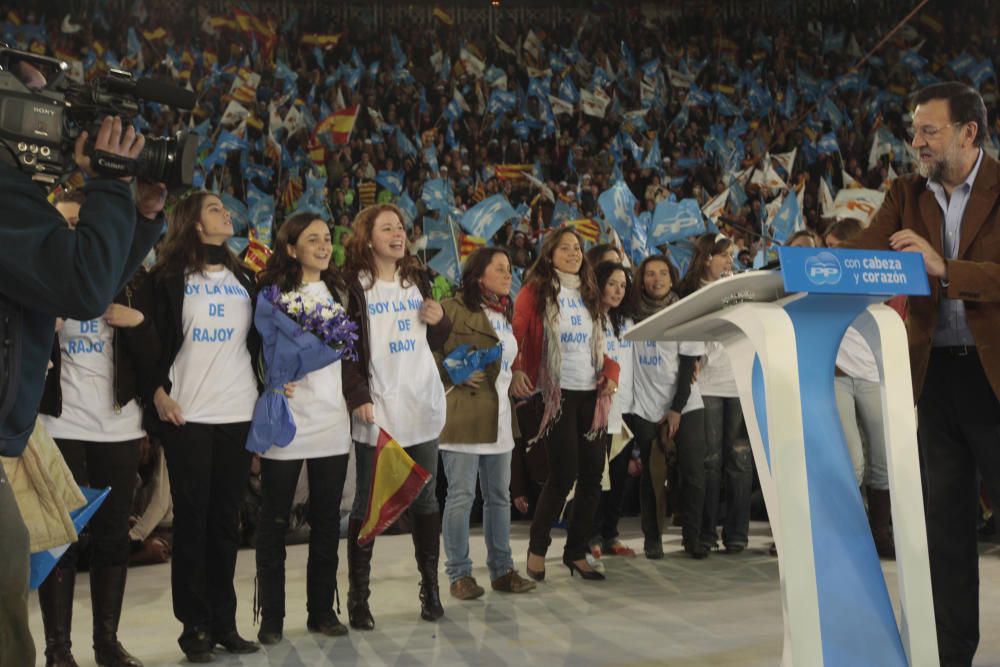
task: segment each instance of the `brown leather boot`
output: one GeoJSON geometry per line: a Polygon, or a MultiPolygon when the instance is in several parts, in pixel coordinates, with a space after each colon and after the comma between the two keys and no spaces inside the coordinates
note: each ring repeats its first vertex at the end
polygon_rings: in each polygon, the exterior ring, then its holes
{"type": "Polygon", "coordinates": [[[71,628],[74,590],[76,573],[75,569],[63,568],[56,566],[38,589],[38,595],[44,627],[46,667],[78,667],[71,653],[71,628]]]}

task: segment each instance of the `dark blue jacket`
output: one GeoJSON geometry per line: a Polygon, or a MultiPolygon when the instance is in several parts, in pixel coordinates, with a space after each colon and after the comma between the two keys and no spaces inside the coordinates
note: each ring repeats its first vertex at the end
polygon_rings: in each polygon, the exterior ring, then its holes
{"type": "Polygon", "coordinates": [[[138,222],[130,186],[117,179],[94,179],[85,186],[86,199],[76,231],[70,229],[58,211],[48,202],[43,191],[31,179],[7,164],[0,163],[0,456],[20,456],[33,429],[44,384],[45,372],[51,354],[56,316],[87,320],[99,317],[138,268],[162,230],[162,220],[138,222]]]}

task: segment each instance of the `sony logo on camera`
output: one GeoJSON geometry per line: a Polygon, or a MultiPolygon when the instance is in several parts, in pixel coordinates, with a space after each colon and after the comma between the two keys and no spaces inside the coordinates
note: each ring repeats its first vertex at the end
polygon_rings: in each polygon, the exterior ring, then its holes
{"type": "Polygon", "coordinates": [[[52,116],[56,116],[56,110],[42,106],[33,106],[32,111],[37,114],[42,114],[52,116]]]}

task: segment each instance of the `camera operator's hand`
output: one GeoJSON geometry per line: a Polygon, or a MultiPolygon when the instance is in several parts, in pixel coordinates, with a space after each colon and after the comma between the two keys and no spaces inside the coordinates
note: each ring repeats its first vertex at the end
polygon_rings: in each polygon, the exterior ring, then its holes
{"type": "Polygon", "coordinates": [[[169,396],[163,388],[159,386],[154,394],[154,405],[160,420],[170,423],[176,426],[181,426],[186,423],[179,404],[169,396]]]}
{"type": "Polygon", "coordinates": [[[156,183],[137,180],[136,206],[137,210],[141,216],[149,220],[154,220],[164,208],[167,194],[167,187],[165,183],[156,183]]]}
{"type": "MultiPolygon", "coordinates": [[[[131,124],[123,133],[121,117],[117,116],[107,116],[103,120],[97,135],[94,146],[94,151],[102,151],[115,155],[132,159],[136,159],[144,147],[145,139],[141,134],[137,134],[131,124]]],[[[84,154],[84,147],[89,134],[84,130],[76,141],[74,158],[78,166],[90,177],[97,177],[97,172],[92,168],[90,157],[84,154]]],[[[130,182],[132,177],[122,177],[123,181],[130,182]]]]}

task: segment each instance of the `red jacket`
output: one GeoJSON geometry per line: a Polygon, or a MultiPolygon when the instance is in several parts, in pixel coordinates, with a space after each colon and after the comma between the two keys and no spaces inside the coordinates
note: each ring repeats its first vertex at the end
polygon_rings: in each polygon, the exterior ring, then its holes
{"type": "MultiPolygon", "coordinates": [[[[513,332],[518,344],[518,354],[513,365],[513,370],[526,372],[533,386],[537,384],[538,373],[542,359],[544,332],[543,318],[538,315],[537,301],[538,295],[535,288],[526,286],[520,290],[515,300],[513,319],[513,332]]],[[[601,375],[617,383],[619,379],[620,365],[605,354],[601,375]]]]}

